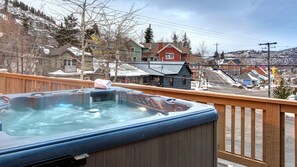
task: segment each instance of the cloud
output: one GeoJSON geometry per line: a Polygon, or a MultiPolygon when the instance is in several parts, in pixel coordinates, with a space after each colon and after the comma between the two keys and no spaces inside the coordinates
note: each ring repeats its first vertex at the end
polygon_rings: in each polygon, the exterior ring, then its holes
{"type": "Polygon", "coordinates": [[[193,18],[196,14],[196,12],[190,11],[185,11],[177,9],[168,9],[170,10],[165,10],[164,13],[166,15],[170,18],[174,17],[175,19],[182,20],[186,20],[193,19],[193,18]]]}

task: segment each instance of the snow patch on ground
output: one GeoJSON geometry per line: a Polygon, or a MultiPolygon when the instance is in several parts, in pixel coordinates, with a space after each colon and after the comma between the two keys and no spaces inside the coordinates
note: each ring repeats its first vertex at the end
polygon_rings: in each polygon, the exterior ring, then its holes
{"type": "Polygon", "coordinates": [[[48,54],[46,55],[50,54],[50,50],[46,48],[43,49],[43,50],[45,54],[48,54]]]}
{"type": "Polygon", "coordinates": [[[23,25],[23,21],[18,19],[15,19],[16,23],[20,25],[23,25]]]}
{"type": "Polygon", "coordinates": [[[8,20],[8,17],[4,14],[0,13],[0,17],[4,20],[8,20]]]}

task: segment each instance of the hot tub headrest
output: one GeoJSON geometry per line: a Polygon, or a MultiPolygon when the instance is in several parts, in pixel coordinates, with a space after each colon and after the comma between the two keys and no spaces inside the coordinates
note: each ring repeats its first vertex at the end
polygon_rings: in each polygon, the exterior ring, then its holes
{"type": "Polygon", "coordinates": [[[90,102],[90,92],[86,91],[83,91],[76,90],[68,92],[64,91],[63,92],[45,93],[37,93],[27,94],[22,96],[18,96],[11,98],[11,107],[12,109],[17,110],[28,107],[37,110],[44,109],[50,106],[61,104],[73,104],[73,105],[85,108],[89,108],[90,102]]]}
{"type": "Polygon", "coordinates": [[[10,99],[6,96],[0,96],[0,109],[6,108],[6,107],[10,106],[10,99]]]}

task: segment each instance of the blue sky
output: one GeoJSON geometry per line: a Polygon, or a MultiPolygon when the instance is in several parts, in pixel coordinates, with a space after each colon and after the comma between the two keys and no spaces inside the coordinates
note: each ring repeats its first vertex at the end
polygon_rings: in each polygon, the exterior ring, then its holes
{"type": "MultiPolygon", "coordinates": [[[[268,42],[278,42],[277,47],[273,50],[281,50],[290,47],[297,47],[297,33],[295,33],[297,29],[297,0],[218,0],[188,0],[184,1],[178,0],[111,0],[111,8],[123,11],[127,11],[133,4],[135,8],[144,8],[138,12],[139,24],[137,31],[140,37],[141,31],[145,30],[149,23],[151,24],[154,32],[154,41],[165,40],[171,40],[173,32],[179,35],[186,32],[191,41],[192,47],[192,51],[196,51],[200,43],[204,41],[211,55],[215,50],[215,43],[219,43],[219,52],[223,51],[227,52],[229,51],[250,49],[261,50],[259,43],[268,42]]],[[[23,0],[23,2],[33,5],[37,4],[36,0],[23,0]]]]}
{"type": "Polygon", "coordinates": [[[293,0],[218,0],[189,0],[185,1],[175,0],[124,0],[113,0],[114,4],[118,9],[129,4],[134,4],[137,6],[148,4],[148,6],[139,12],[143,15],[183,25],[187,25],[192,28],[179,27],[172,27],[166,26],[166,28],[160,26],[155,22],[151,22],[155,35],[155,41],[163,37],[170,39],[172,32],[183,33],[186,31],[192,42],[193,51],[195,51],[198,45],[204,40],[211,53],[216,49],[214,43],[220,43],[219,51],[228,51],[246,49],[261,49],[257,43],[278,41],[277,50],[297,46],[297,34],[295,33],[297,29],[297,1],[293,0]]]}

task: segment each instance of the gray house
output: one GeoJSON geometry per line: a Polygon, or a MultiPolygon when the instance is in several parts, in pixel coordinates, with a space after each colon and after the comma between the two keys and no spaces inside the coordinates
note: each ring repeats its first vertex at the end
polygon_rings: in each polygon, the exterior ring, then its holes
{"type": "Polygon", "coordinates": [[[144,71],[150,74],[150,75],[144,78],[143,83],[143,84],[152,85],[156,86],[173,88],[186,89],[191,89],[191,75],[192,73],[188,65],[184,62],[170,62],[154,61],[152,62],[136,62],[131,64],[144,71]]]}

